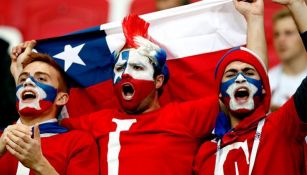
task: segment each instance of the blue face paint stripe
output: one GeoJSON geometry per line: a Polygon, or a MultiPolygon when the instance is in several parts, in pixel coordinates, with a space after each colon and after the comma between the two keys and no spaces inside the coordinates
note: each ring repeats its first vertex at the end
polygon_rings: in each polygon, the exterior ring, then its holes
{"type": "MultiPolygon", "coordinates": [[[[52,86],[36,81],[33,76],[29,76],[28,78],[30,78],[32,82],[36,84],[36,86],[37,86],[44,90],[47,96],[44,100],[51,101],[52,103],[55,99],[57,94],[57,89],[52,86]]],[[[24,84],[20,85],[19,84],[16,88],[16,92],[22,87],[24,87],[24,84]]],[[[18,99],[15,99],[19,101],[18,96],[17,98],[17,94],[16,93],[16,98],[18,99]]]]}
{"type": "Polygon", "coordinates": [[[248,82],[256,86],[258,90],[257,91],[254,96],[261,96],[262,94],[262,82],[261,80],[257,80],[246,76],[245,75],[244,76],[241,72],[237,74],[236,77],[233,78],[221,84],[220,89],[221,95],[224,97],[229,96],[226,92],[230,85],[231,85],[236,82],[235,81],[239,75],[242,75],[246,80],[248,82]]]}

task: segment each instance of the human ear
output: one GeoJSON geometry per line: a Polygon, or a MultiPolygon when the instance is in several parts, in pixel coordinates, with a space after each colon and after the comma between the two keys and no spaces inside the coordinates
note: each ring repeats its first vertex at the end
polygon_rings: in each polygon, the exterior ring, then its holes
{"type": "Polygon", "coordinates": [[[156,89],[160,89],[158,88],[162,87],[164,80],[164,76],[165,75],[162,74],[158,75],[155,79],[155,85],[156,89]]]}
{"type": "Polygon", "coordinates": [[[57,106],[61,106],[65,105],[68,101],[69,97],[68,93],[62,92],[58,92],[55,102],[55,103],[57,106]]]}

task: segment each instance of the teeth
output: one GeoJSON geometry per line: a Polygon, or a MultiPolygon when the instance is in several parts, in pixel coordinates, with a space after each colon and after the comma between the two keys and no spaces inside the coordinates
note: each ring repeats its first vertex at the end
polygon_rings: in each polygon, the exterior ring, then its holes
{"type": "Polygon", "coordinates": [[[25,92],[24,95],[36,95],[32,92],[25,92]]]}

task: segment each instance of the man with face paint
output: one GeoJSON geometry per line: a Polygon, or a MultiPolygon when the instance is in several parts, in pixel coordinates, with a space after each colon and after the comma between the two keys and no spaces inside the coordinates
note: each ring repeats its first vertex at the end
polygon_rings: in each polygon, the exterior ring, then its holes
{"type": "Polygon", "coordinates": [[[158,98],[162,92],[163,85],[167,82],[168,76],[168,70],[166,64],[166,54],[164,50],[157,45],[150,41],[147,32],[149,24],[137,16],[132,15],[125,18],[123,22],[123,29],[126,39],[126,44],[123,49],[114,53],[114,71],[113,85],[115,93],[120,105],[120,109],[103,110],[89,115],[76,118],[63,119],[60,124],[69,128],[87,130],[95,136],[100,148],[100,158],[101,174],[117,175],[121,174],[134,175],[147,175],[168,174],[186,175],[192,173],[192,164],[194,155],[200,144],[202,138],[209,135],[214,125],[215,119],[219,109],[218,99],[217,96],[197,101],[182,103],[170,103],[162,107],[160,106],[158,98]]]}
{"type": "Polygon", "coordinates": [[[220,99],[226,107],[226,111],[227,115],[219,115],[211,140],[204,142],[199,151],[195,161],[195,170],[197,175],[214,174],[218,175],[223,174],[227,175],[246,174],[260,175],[267,174],[277,174],[281,175],[298,174],[304,174],[304,160],[303,143],[307,125],[306,111],[307,103],[307,77],[303,82],[292,97],[278,110],[272,113],[268,114],[270,106],[271,93],[266,68],[261,59],[254,52],[242,47],[230,50],[223,56],[217,65],[215,75],[216,84],[219,90],[219,95],[220,99]]]}
{"type": "MultiPolygon", "coordinates": [[[[224,175],[251,174],[255,175],[272,174],[286,175],[293,174],[305,174],[303,144],[306,129],[307,115],[306,111],[307,103],[307,78],[305,78],[295,93],[281,108],[274,112],[269,114],[271,94],[266,67],[258,55],[246,48],[234,48],[226,53],[220,60],[216,67],[215,74],[216,85],[220,99],[226,107],[225,113],[219,115],[210,141],[204,142],[196,155],[194,169],[197,175],[213,174],[218,175],[224,175]]],[[[283,3],[289,3],[288,5],[295,9],[292,13],[297,17],[301,32],[306,31],[306,19],[301,17],[307,15],[306,4],[300,0],[274,0],[283,3]]],[[[300,36],[306,44],[306,32],[300,36]]]]}
{"type": "Polygon", "coordinates": [[[15,60],[13,57],[13,64],[15,64],[18,54],[18,60],[22,62],[23,67],[21,73],[16,70],[12,72],[15,78],[17,86],[16,89],[16,104],[20,117],[16,124],[8,126],[1,135],[0,140],[0,174],[12,175],[19,174],[91,174],[98,174],[98,152],[96,144],[93,138],[89,135],[81,131],[69,131],[65,128],[59,126],[56,118],[61,108],[68,100],[67,88],[63,74],[58,66],[48,55],[32,53],[35,42],[31,41],[15,48],[15,60]]]}

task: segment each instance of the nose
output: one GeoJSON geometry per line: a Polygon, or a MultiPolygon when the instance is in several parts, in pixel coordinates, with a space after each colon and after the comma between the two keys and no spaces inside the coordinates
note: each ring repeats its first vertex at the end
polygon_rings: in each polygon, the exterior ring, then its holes
{"type": "Polygon", "coordinates": [[[246,80],[242,74],[240,72],[235,81],[237,83],[242,83],[246,82],[246,80]]]}
{"type": "Polygon", "coordinates": [[[27,78],[25,82],[23,84],[24,87],[31,86],[33,86],[34,88],[35,84],[31,79],[30,77],[28,78],[27,78]]]}
{"type": "Polygon", "coordinates": [[[125,73],[125,74],[122,75],[122,79],[127,79],[132,78],[130,74],[125,73]]]}

